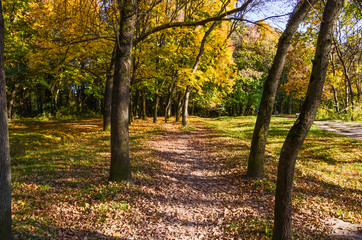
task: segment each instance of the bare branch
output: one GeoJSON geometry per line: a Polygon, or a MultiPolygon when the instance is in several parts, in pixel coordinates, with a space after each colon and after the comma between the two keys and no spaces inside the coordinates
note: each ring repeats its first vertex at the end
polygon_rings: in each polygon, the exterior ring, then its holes
{"type": "Polygon", "coordinates": [[[162,25],[155,27],[139,36],[135,41],[135,42],[139,42],[143,40],[152,34],[166,29],[180,27],[188,27],[193,26],[204,25],[210,22],[219,21],[225,20],[224,19],[224,17],[240,12],[245,11],[249,5],[249,4],[253,2],[253,0],[247,0],[241,7],[225,12],[217,16],[205,19],[199,21],[189,22],[172,22],[162,25]]]}

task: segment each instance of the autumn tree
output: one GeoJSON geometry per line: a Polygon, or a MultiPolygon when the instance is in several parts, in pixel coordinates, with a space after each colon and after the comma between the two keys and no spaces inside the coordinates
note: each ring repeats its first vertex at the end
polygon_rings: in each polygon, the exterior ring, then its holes
{"type": "MultiPolygon", "coordinates": [[[[330,60],[331,64],[328,68],[325,85],[322,97],[322,105],[319,109],[317,115],[318,119],[334,118],[347,119],[359,118],[361,116],[359,107],[361,83],[360,80],[361,58],[362,54],[361,50],[361,30],[358,26],[361,21],[361,12],[357,1],[350,1],[345,2],[337,22],[334,39],[330,56],[330,60]]],[[[285,76],[280,84],[278,104],[277,108],[286,112],[299,112],[307,91],[307,77],[311,71],[312,65],[313,54],[320,24],[324,6],[323,2],[317,2],[314,6],[314,11],[310,11],[309,15],[303,23],[303,29],[294,35],[287,57],[287,63],[284,70],[285,76]]]]}
{"type": "Polygon", "coordinates": [[[9,240],[12,238],[11,229],[12,222],[11,215],[11,188],[10,165],[10,157],[9,144],[8,125],[7,109],[6,94],[5,72],[4,61],[4,31],[5,31],[3,15],[2,7],[2,3],[0,1],[0,239],[9,240]]]}
{"type": "Polygon", "coordinates": [[[289,20],[286,28],[279,40],[277,53],[274,58],[273,63],[269,71],[269,75],[265,82],[258,115],[254,130],[251,147],[248,164],[247,176],[252,177],[260,178],[264,176],[264,168],[265,148],[271,116],[273,111],[276,92],[277,92],[278,81],[281,75],[284,65],[285,59],[289,45],[293,35],[297,29],[300,23],[306,15],[314,2],[313,0],[306,0],[299,3],[296,7],[294,12],[291,16],[289,20]]]}
{"type": "Polygon", "coordinates": [[[314,55],[315,47],[311,43],[307,42],[305,38],[300,35],[302,34],[296,33],[293,40],[289,51],[286,57],[287,62],[284,69],[285,73],[285,76],[280,82],[279,92],[284,92],[289,99],[288,101],[288,105],[284,110],[286,113],[299,112],[299,109],[303,102],[307,91],[308,83],[308,78],[310,74],[312,66],[312,62],[314,55]]]}
{"type": "Polygon", "coordinates": [[[5,45],[7,46],[4,53],[6,61],[5,65],[7,88],[8,110],[8,116],[11,120],[14,116],[17,108],[21,114],[29,114],[28,109],[24,108],[25,103],[30,94],[26,90],[31,89],[35,92],[27,78],[29,74],[28,61],[27,55],[32,51],[33,39],[36,34],[33,29],[33,22],[28,17],[28,13],[31,9],[29,1],[12,0],[4,2],[3,10],[4,14],[5,30],[7,33],[5,36],[5,45]],[[24,104],[20,104],[21,101],[24,104]]]}
{"type": "Polygon", "coordinates": [[[292,193],[293,179],[296,160],[300,149],[309,130],[314,120],[315,112],[320,104],[322,92],[328,66],[330,50],[333,42],[333,34],[338,15],[343,4],[343,0],[328,0],[325,7],[318,37],[314,61],[306,97],[301,110],[300,115],[289,132],[281,150],[278,167],[275,201],[273,240],[287,240],[292,239],[291,227],[292,201],[292,193]]]}
{"type": "Polygon", "coordinates": [[[232,92],[228,94],[226,105],[226,109],[229,115],[249,115],[253,113],[256,108],[260,108],[258,104],[260,101],[262,91],[262,87],[275,54],[275,49],[278,33],[269,24],[262,22],[255,25],[240,24],[235,31],[232,36],[233,43],[235,47],[234,53],[234,57],[237,69],[237,77],[236,77],[232,92]]]}
{"type": "MultiPolygon", "coordinates": [[[[135,0],[118,1],[120,14],[119,31],[116,36],[118,45],[116,52],[114,75],[113,80],[112,103],[111,132],[111,154],[110,181],[131,180],[129,152],[129,131],[128,127],[129,113],[130,79],[131,64],[133,43],[133,35],[135,30],[136,18],[138,8],[135,0]]],[[[143,40],[148,36],[159,31],[171,28],[202,25],[210,22],[222,20],[227,16],[246,10],[252,0],[247,0],[241,7],[221,13],[216,16],[197,21],[184,21],[167,23],[153,28],[141,34],[137,39],[137,41],[143,40]]]]}
{"type": "Polygon", "coordinates": [[[223,114],[225,112],[224,103],[227,95],[231,90],[236,78],[236,69],[233,54],[234,47],[230,37],[231,33],[235,30],[236,23],[223,22],[222,24],[217,24],[215,28],[207,38],[204,48],[204,53],[201,59],[198,69],[195,74],[190,75],[196,77],[189,83],[192,83],[193,90],[190,95],[192,98],[192,103],[191,114],[195,114],[201,116],[214,116],[223,114]]]}
{"type": "Polygon", "coordinates": [[[29,1],[11,0],[4,5],[6,27],[8,33],[5,39],[8,46],[5,50],[6,61],[7,85],[9,112],[18,116],[33,116],[62,114],[69,115],[101,111],[103,96],[103,87],[106,76],[109,71],[109,63],[114,39],[111,34],[108,22],[110,18],[98,2],[93,0],[81,1],[77,0],[67,1],[29,1]]]}
{"type": "Polygon", "coordinates": [[[131,65],[133,42],[136,20],[137,8],[138,8],[136,0],[126,0],[122,2],[118,1],[120,9],[120,17],[119,30],[117,34],[117,45],[115,52],[115,62],[113,80],[112,100],[111,123],[111,163],[109,180],[112,181],[128,180],[132,179],[129,154],[129,130],[128,126],[129,120],[129,108],[130,86],[130,81],[131,65]]]}
{"type": "Polygon", "coordinates": [[[345,92],[344,111],[347,111],[351,106],[351,116],[353,121],[353,113],[356,102],[358,103],[360,100],[361,87],[358,81],[358,68],[361,68],[360,58],[362,54],[361,50],[362,44],[361,36],[362,32],[361,28],[359,27],[361,19],[361,12],[358,8],[358,5],[352,1],[346,1],[346,3],[343,7],[341,17],[338,18],[333,47],[332,59],[334,60],[335,71],[339,70],[343,73],[342,78],[344,81],[343,85],[345,92]]]}

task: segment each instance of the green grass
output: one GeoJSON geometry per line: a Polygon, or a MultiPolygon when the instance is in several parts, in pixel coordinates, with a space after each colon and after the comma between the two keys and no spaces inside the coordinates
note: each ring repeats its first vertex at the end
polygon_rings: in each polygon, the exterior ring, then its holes
{"type": "MultiPolygon", "coordinates": [[[[15,121],[10,124],[10,138],[12,165],[13,215],[15,239],[50,239],[64,229],[94,229],[100,232],[112,226],[114,221],[122,222],[127,226],[127,220],[133,216],[133,203],[136,199],[141,199],[145,194],[142,189],[143,183],[157,182],[153,174],[161,169],[154,152],[148,145],[148,141],[165,133],[165,123],[153,124],[149,121],[136,121],[130,127],[130,140],[133,177],[138,184],[107,183],[110,158],[110,133],[102,131],[102,121],[98,119],[72,121],[37,121],[33,120],[15,121]]],[[[316,221],[322,216],[335,216],[356,223],[362,222],[362,188],[361,183],[362,161],[361,141],[322,131],[318,127],[313,126],[305,141],[297,161],[293,200],[295,213],[310,216],[316,221]]],[[[241,184],[246,199],[253,198],[253,201],[270,204],[269,213],[264,216],[251,215],[245,219],[241,219],[230,222],[228,231],[236,232],[236,238],[244,236],[249,239],[270,238],[272,228],[272,204],[275,188],[277,164],[281,146],[295,118],[272,117],[266,153],[266,178],[262,180],[243,180],[241,184]]],[[[210,119],[205,119],[190,117],[189,126],[180,130],[193,134],[202,123],[210,128],[209,137],[205,140],[214,145],[226,160],[227,172],[239,182],[246,170],[252,134],[256,117],[225,117],[210,119]]],[[[296,228],[296,239],[313,239],[310,234],[303,235],[303,228],[296,228]]],[[[308,219],[307,223],[314,226],[319,224],[308,219]]]]}
{"type": "MultiPolygon", "coordinates": [[[[313,125],[306,138],[298,157],[294,185],[294,204],[297,209],[301,206],[311,204],[315,204],[315,208],[325,214],[327,213],[331,216],[335,216],[351,222],[358,223],[362,222],[361,202],[362,198],[362,142],[357,140],[321,130],[317,126],[313,125]]],[[[226,154],[230,154],[229,161],[229,166],[233,172],[241,175],[246,173],[247,162],[253,130],[256,117],[223,117],[214,119],[199,119],[217,132],[212,137],[225,145],[222,151],[226,154]]],[[[275,185],[277,164],[281,148],[287,134],[295,119],[291,118],[273,116],[271,122],[268,137],[268,143],[266,147],[266,179],[252,181],[252,186],[260,188],[267,192],[273,193],[275,189],[275,185]]]]}
{"type": "MultiPolygon", "coordinates": [[[[142,193],[139,187],[125,183],[107,183],[110,158],[110,133],[102,131],[102,121],[98,119],[91,119],[87,120],[67,121],[53,121],[49,122],[32,120],[10,122],[10,142],[12,167],[13,217],[14,239],[49,239],[63,229],[71,228],[76,229],[83,229],[88,227],[80,224],[86,222],[95,224],[99,228],[110,226],[109,221],[127,215],[134,197],[142,193]],[[90,221],[80,221],[82,216],[87,216],[90,221]]],[[[131,131],[130,135],[133,176],[136,182],[145,179],[152,179],[153,172],[158,170],[159,166],[152,160],[151,150],[145,146],[146,140],[162,132],[162,125],[155,125],[145,122],[130,127],[131,131]]],[[[92,230],[96,226],[87,226],[92,230]]]]}

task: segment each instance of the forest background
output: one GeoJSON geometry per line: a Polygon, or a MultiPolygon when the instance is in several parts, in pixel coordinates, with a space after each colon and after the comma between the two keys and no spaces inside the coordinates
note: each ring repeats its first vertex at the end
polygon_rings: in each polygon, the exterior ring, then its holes
{"type": "MultiPolygon", "coordinates": [[[[8,118],[31,117],[50,118],[54,117],[85,116],[100,116],[104,111],[106,79],[112,75],[113,67],[111,62],[118,23],[115,2],[83,1],[28,1],[12,0],[4,2],[4,17],[6,29],[5,54],[7,84],[8,118]]],[[[198,69],[193,73],[194,64],[202,39],[212,23],[204,25],[185,28],[176,28],[158,32],[135,44],[132,60],[130,122],[136,116],[142,117],[153,116],[157,121],[157,116],[180,115],[187,85],[192,87],[189,108],[191,114],[205,117],[226,115],[233,116],[257,114],[264,82],[276,51],[277,41],[282,31],[259,19],[255,20],[218,22],[207,38],[198,69]]],[[[324,91],[322,104],[317,114],[317,119],[333,119],[356,120],[361,119],[361,111],[359,105],[361,97],[361,34],[360,11],[351,4],[347,4],[339,18],[324,91]]],[[[285,114],[298,113],[305,97],[323,6],[315,6],[295,35],[288,50],[287,61],[280,80],[273,113],[285,114]]],[[[204,1],[183,5],[182,1],[165,1],[158,4],[140,6],[141,11],[148,14],[139,14],[135,35],[136,39],[151,28],[177,19],[198,20],[215,15],[223,2],[204,1]]],[[[263,8],[263,3],[258,2],[249,8],[243,19],[255,19],[255,12],[263,8]]],[[[232,8],[236,3],[230,1],[226,8],[232,8]]],[[[294,4],[288,0],[289,8],[294,4]]],[[[288,13],[275,13],[283,16],[288,13]]],[[[269,17],[274,14],[269,12],[269,17]]]]}

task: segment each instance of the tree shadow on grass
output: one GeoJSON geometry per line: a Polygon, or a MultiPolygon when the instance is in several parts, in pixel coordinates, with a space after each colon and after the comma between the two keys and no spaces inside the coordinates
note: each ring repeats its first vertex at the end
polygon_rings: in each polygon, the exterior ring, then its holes
{"type": "Polygon", "coordinates": [[[343,206],[347,211],[356,212],[360,211],[362,205],[358,196],[362,196],[362,191],[358,189],[353,189],[345,187],[342,187],[336,184],[324,182],[323,180],[312,176],[308,176],[306,177],[298,177],[299,181],[304,181],[308,187],[294,187],[296,193],[300,193],[306,196],[311,197],[315,197],[317,196],[329,199],[333,201],[337,201],[336,204],[342,207],[343,206]]]}

